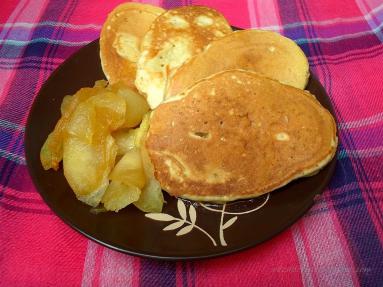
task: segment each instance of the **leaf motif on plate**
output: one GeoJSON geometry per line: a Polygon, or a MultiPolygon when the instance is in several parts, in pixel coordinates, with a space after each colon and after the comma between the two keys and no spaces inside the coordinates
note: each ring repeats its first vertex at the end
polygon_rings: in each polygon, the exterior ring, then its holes
{"type": "Polygon", "coordinates": [[[144,215],[151,219],[159,221],[169,221],[176,220],[178,219],[168,214],[162,213],[148,213],[144,215]]]}
{"type": "Polygon", "coordinates": [[[182,224],[183,226],[185,222],[181,220],[179,221],[172,223],[164,228],[162,229],[165,231],[174,230],[182,226],[182,224]]]}
{"type": "Polygon", "coordinates": [[[196,210],[195,208],[191,203],[189,209],[189,214],[190,220],[193,226],[195,224],[197,215],[196,214],[196,210]]]}
{"type": "Polygon", "coordinates": [[[177,232],[176,235],[177,236],[181,236],[186,234],[190,232],[190,230],[191,232],[194,226],[193,225],[189,225],[185,227],[184,227],[177,232]]]}
{"type": "MultiPolygon", "coordinates": [[[[211,235],[211,234],[200,226],[196,224],[197,218],[197,210],[193,204],[191,204],[187,207],[181,199],[177,199],[177,209],[180,217],[176,217],[169,214],[163,213],[148,213],[144,215],[151,219],[159,221],[176,221],[167,224],[162,230],[167,231],[175,230],[179,229],[176,234],[176,236],[181,236],[189,233],[193,230],[197,230],[207,236],[210,240],[214,246],[217,246],[217,242],[211,235]],[[189,216],[190,222],[188,219],[189,216]]],[[[224,230],[232,226],[237,220],[240,215],[251,213],[256,211],[263,207],[268,201],[270,197],[268,194],[264,202],[260,205],[250,210],[242,212],[229,212],[225,210],[226,205],[225,203],[221,209],[215,209],[206,205],[202,203],[199,203],[204,209],[218,213],[220,213],[219,236],[221,246],[227,246],[224,236],[224,230]],[[231,218],[225,222],[225,215],[236,215],[231,218]]]]}
{"type": "Polygon", "coordinates": [[[180,215],[183,220],[186,220],[187,218],[186,211],[186,207],[183,201],[179,199],[178,198],[177,204],[177,208],[180,215]]]}
{"type": "Polygon", "coordinates": [[[177,208],[181,218],[175,217],[171,215],[164,213],[149,213],[144,215],[151,219],[159,221],[177,221],[167,225],[163,230],[164,231],[176,230],[177,228],[181,228],[176,234],[176,236],[181,236],[190,233],[194,228],[198,230],[207,236],[211,241],[214,246],[217,246],[217,244],[213,237],[205,230],[199,226],[194,223],[196,223],[197,213],[195,207],[190,204],[188,212],[190,219],[190,221],[187,220],[187,210],[186,206],[182,200],[178,199],[177,202],[177,208]]]}
{"type": "Polygon", "coordinates": [[[233,224],[235,223],[235,222],[238,218],[238,216],[236,216],[231,218],[223,224],[222,228],[223,230],[228,228],[229,227],[233,224]]]}

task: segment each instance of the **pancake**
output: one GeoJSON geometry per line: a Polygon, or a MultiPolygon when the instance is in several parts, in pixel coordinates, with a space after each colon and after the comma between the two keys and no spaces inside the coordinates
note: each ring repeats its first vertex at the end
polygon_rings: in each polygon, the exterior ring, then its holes
{"type": "Polygon", "coordinates": [[[210,8],[199,6],[186,6],[167,11],[157,18],[153,23],[150,29],[146,34],[143,40],[141,48],[142,51],[139,58],[137,66],[137,74],[135,83],[139,91],[145,95],[151,108],[155,108],[162,102],[168,78],[175,70],[194,55],[202,51],[206,45],[212,41],[232,32],[231,28],[224,17],[218,12],[210,8]]]}
{"type": "Polygon", "coordinates": [[[166,99],[179,93],[183,90],[197,81],[215,73],[225,70],[232,69],[243,69],[257,72],[288,85],[293,86],[297,88],[304,89],[307,83],[309,75],[309,66],[307,58],[303,52],[295,42],[274,32],[259,30],[242,30],[230,34],[220,39],[211,42],[203,52],[196,55],[176,71],[168,83],[166,99]]]}
{"type": "Polygon", "coordinates": [[[136,63],[139,56],[141,43],[142,39],[152,23],[159,15],[166,10],[154,6],[137,3],[125,3],[116,7],[109,15],[103,26],[100,36],[100,55],[102,68],[107,79],[112,84],[122,81],[130,87],[135,88],[134,82],[136,75],[136,63]]]}
{"type": "Polygon", "coordinates": [[[284,185],[297,178],[314,174],[326,165],[335,155],[337,143],[336,124],[329,111],[322,107],[313,95],[308,92],[278,82],[255,73],[243,70],[228,70],[213,75],[195,84],[183,93],[164,102],[154,111],[150,121],[150,127],[146,141],[146,146],[155,169],[155,176],[165,191],[172,195],[199,201],[217,201],[221,202],[260,196],[284,185]]]}

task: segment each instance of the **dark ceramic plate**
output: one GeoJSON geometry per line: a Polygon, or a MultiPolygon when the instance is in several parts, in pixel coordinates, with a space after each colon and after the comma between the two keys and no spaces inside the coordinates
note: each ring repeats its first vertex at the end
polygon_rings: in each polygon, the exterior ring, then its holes
{"type": "MultiPolygon", "coordinates": [[[[321,193],[328,183],[333,173],[336,162],[335,159],[317,175],[295,181],[280,189],[260,198],[235,202],[224,205],[204,205],[179,200],[164,194],[167,202],[162,212],[169,215],[149,217],[131,205],[118,213],[110,212],[98,214],[92,214],[89,207],[77,200],[65,179],[62,171],[44,171],[39,160],[40,149],[48,135],[53,129],[60,116],[60,105],[63,97],[68,94],[72,94],[82,87],[92,86],[95,81],[104,78],[100,65],[98,41],[94,41],[75,54],[56,70],[42,88],[35,100],[29,115],[26,131],[25,144],[27,162],[33,181],[44,200],[59,217],[76,230],[97,242],[116,250],[135,255],[163,259],[189,259],[213,257],[228,254],[254,246],[269,239],[285,229],[297,220],[312,206],[315,196],[321,193]],[[166,226],[168,230],[163,230],[166,226]]],[[[307,87],[326,108],[334,114],[330,101],[324,89],[312,74],[307,87]]]]}

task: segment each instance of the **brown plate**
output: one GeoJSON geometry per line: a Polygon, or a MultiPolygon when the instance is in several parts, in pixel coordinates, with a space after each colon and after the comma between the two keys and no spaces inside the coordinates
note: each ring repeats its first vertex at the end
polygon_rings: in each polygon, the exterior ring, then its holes
{"type": "MultiPolygon", "coordinates": [[[[190,259],[214,257],[231,253],[252,247],[271,238],[285,229],[297,220],[312,206],[315,196],[323,191],[332,176],[336,163],[335,159],[315,176],[297,180],[271,193],[256,199],[238,201],[224,205],[202,205],[196,202],[182,201],[165,194],[166,203],[162,212],[171,216],[155,217],[150,218],[133,206],[129,206],[118,213],[108,212],[96,215],[90,212],[90,207],[78,201],[68,185],[61,169],[57,172],[43,170],[39,157],[40,148],[60,117],[60,107],[62,99],[65,95],[74,93],[80,88],[93,85],[95,81],[104,78],[100,63],[98,41],[94,41],[79,51],[58,68],[44,85],[35,100],[29,115],[26,129],[25,142],[26,159],[30,173],[36,187],[47,204],[64,222],[94,241],[116,250],[130,254],[161,259],[190,259]],[[164,231],[165,226],[170,230],[164,231]]],[[[324,89],[316,78],[311,74],[307,89],[316,96],[321,103],[334,114],[331,103],[324,89]]]]}

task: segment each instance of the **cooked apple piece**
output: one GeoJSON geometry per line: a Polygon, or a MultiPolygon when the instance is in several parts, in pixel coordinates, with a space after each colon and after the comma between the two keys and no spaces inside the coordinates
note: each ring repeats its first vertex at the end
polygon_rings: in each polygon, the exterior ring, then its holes
{"type": "Polygon", "coordinates": [[[78,105],[71,117],[64,134],[64,174],[78,199],[90,205],[94,206],[98,205],[109,183],[109,175],[115,163],[118,148],[111,134],[112,131],[118,128],[124,123],[125,115],[125,100],[121,97],[109,92],[105,92],[97,95],[78,105]]]}
{"type": "Polygon", "coordinates": [[[138,148],[142,147],[147,135],[149,127],[150,113],[151,112],[147,113],[143,116],[142,121],[137,131],[137,133],[135,137],[135,146],[138,148]]]}
{"type": "Polygon", "coordinates": [[[114,92],[123,97],[126,101],[126,116],[125,120],[124,127],[128,128],[135,127],[140,123],[144,115],[149,111],[149,107],[145,98],[137,92],[132,90],[121,83],[117,83],[108,87],[114,92]]]}
{"type": "Polygon", "coordinates": [[[60,161],[62,160],[63,154],[63,133],[70,118],[72,114],[75,110],[78,105],[93,96],[96,95],[99,89],[89,88],[81,88],[75,95],[71,97],[66,96],[63,103],[61,107],[62,116],[57,123],[52,133],[50,133],[42,148],[40,152],[40,158],[42,165],[45,170],[52,168],[55,170],[58,170],[60,161]]]}
{"type": "Polygon", "coordinates": [[[107,87],[108,83],[108,81],[104,80],[97,80],[94,85],[95,88],[103,88],[107,87]]]}
{"type": "Polygon", "coordinates": [[[138,127],[137,129],[123,129],[115,131],[112,135],[116,141],[116,143],[118,147],[118,155],[123,155],[126,153],[130,150],[136,147],[135,144],[135,138],[138,131],[138,127]]]}
{"type": "MultiPolygon", "coordinates": [[[[138,201],[134,203],[137,208],[144,212],[161,212],[163,207],[164,199],[161,187],[159,183],[154,176],[154,168],[151,162],[147,151],[144,145],[140,149],[141,153],[141,157],[143,165],[146,178],[146,184],[142,191],[141,195],[138,201]]],[[[144,126],[145,124],[143,120],[144,126]]]]}
{"type": "Polygon", "coordinates": [[[164,201],[163,194],[159,182],[153,178],[151,178],[142,190],[141,194],[139,198],[136,202],[133,203],[137,208],[144,212],[155,212],[153,213],[161,212],[162,210],[163,205],[164,201]]]}
{"type": "Polygon", "coordinates": [[[140,150],[135,148],[128,151],[120,160],[113,169],[110,175],[110,179],[113,181],[118,181],[128,185],[138,186],[136,187],[141,188],[145,187],[146,179],[145,174],[142,162],[140,150]]]}
{"type": "Polygon", "coordinates": [[[114,160],[117,153],[117,147],[114,142],[114,139],[109,135],[105,135],[104,140],[101,142],[91,145],[85,140],[75,137],[70,136],[65,138],[64,143],[63,161],[64,169],[64,174],[70,186],[76,195],[78,199],[89,205],[94,206],[98,205],[109,183],[108,176],[114,165],[114,160]]]}
{"type": "Polygon", "coordinates": [[[61,111],[61,115],[63,116],[68,110],[71,104],[73,97],[74,96],[68,95],[67,95],[63,98],[60,109],[61,111]]]}
{"type": "Polygon", "coordinates": [[[130,185],[117,181],[112,181],[109,185],[101,201],[104,205],[105,209],[108,210],[117,212],[123,208],[136,201],[140,198],[141,191],[138,187],[130,185]]]}

